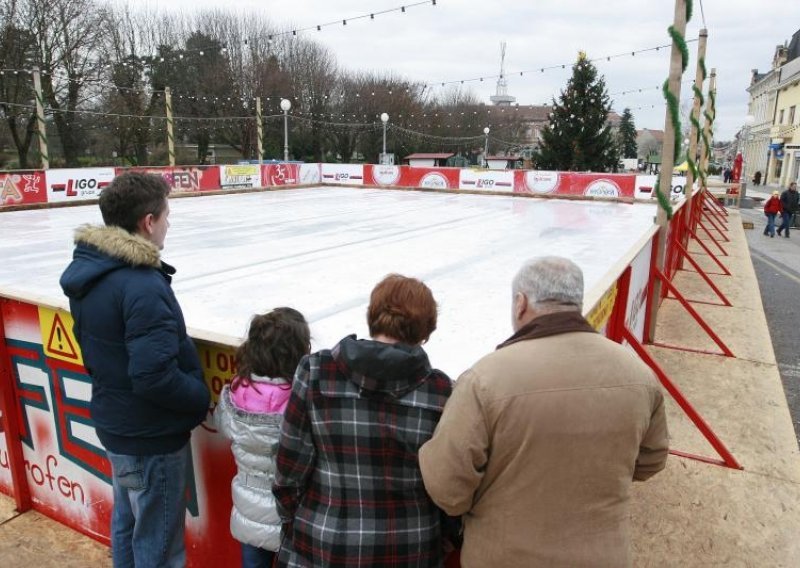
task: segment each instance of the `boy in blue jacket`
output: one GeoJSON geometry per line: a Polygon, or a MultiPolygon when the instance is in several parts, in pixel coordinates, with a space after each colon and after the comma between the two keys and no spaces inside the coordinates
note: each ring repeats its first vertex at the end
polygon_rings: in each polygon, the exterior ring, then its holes
{"type": "Polygon", "coordinates": [[[204,420],[211,399],[196,350],[186,331],[182,312],[170,285],[175,269],[159,258],[169,225],[169,187],[161,177],[138,173],[126,173],[116,178],[100,195],[99,203],[105,226],[83,225],[76,230],[73,259],[60,280],[75,322],[74,331],[82,350],[85,366],[92,380],[91,413],[97,434],[111,462],[114,500],[111,524],[112,555],[115,567],[185,566],[184,533],[187,479],[190,458],[190,431],[204,420]]]}

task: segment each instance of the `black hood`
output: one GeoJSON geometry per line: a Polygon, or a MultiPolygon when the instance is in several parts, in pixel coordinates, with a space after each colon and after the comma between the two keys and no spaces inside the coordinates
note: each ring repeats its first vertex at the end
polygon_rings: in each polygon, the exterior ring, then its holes
{"type": "Polygon", "coordinates": [[[343,339],[332,351],[333,356],[342,372],[347,375],[348,379],[362,390],[371,392],[387,394],[398,398],[415,389],[429,376],[432,370],[426,352],[419,346],[412,346],[400,343],[392,344],[369,340],[358,340],[354,334],[343,339]]]}

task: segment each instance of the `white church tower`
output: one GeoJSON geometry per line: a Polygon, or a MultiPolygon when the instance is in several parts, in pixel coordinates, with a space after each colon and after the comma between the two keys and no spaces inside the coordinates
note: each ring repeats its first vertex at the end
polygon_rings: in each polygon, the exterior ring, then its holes
{"type": "Polygon", "coordinates": [[[501,58],[500,75],[497,82],[496,94],[490,97],[492,103],[497,106],[509,106],[516,101],[516,97],[512,96],[508,94],[508,85],[507,80],[505,77],[505,61],[506,41],[501,42],[501,58]]]}

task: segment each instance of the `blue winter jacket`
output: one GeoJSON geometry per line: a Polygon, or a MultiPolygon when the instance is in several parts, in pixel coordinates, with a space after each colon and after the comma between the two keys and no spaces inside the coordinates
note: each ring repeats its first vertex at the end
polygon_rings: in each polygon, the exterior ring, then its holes
{"type": "Polygon", "coordinates": [[[62,289],[69,299],[76,337],[81,347],[85,366],[92,380],[91,414],[99,438],[106,449],[114,453],[133,455],[153,455],[178,451],[188,440],[192,429],[205,419],[210,400],[196,349],[187,334],[182,312],[170,285],[175,269],[161,261],[158,248],[147,240],[119,228],[85,225],[76,230],[73,260],[60,279],[62,289]]]}

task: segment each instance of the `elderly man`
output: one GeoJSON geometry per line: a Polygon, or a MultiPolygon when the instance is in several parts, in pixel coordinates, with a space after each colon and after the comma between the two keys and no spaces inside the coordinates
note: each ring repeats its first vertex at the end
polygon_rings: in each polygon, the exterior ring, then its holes
{"type": "Polygon", "coordinates": [[[419,458],[426,489],[434,500],[448,515],[464,515],[464,543],[460,560],[465,568],[555,566],[630,566],[628,502],[631,480],[645,480],[664,468],[668,449],[667,429],[662,394],[651,370],[626,348],[596,333],[582,316],[583,276],[578,265],[559,257],[539,257],[526,262],[513,281],[513,335],[459,378],[432,439],[421,448],[419,458]]]}

